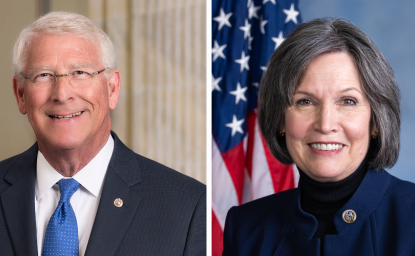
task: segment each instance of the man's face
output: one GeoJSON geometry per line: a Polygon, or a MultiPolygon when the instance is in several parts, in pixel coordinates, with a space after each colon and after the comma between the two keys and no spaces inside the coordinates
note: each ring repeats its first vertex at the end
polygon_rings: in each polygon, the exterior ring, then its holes
{"type": "MultiPolygon", "coordinates": [[[[92,77],[86,85],[78,86],[74,83],[69,84],[66,76],[60,77],[57,82],[49,86],[40,86],[26,79],[21,85],[18,77],[14,76],[14,91],[19,107],[20,113],[27,114],[30,123],[35,133],[41,152],[51,150],[87,149],[92,151],[99,150],[107,140],[111,127],[109,111],[115,108],[118,100],[120,80],[120,76],[118,70],[111,70],[111,77],[107,80],[103,72],[92,77]]],[[[46,76],[50,74],[70,74],[76,71],[84,71],[91,73],[107,68],[101,62],[99,47],[83,39],[70,35],[58,36],[45,34],[39,36],[33,41],[28,53],[26,65],[22,74],[30,78],[46,76]]]]}

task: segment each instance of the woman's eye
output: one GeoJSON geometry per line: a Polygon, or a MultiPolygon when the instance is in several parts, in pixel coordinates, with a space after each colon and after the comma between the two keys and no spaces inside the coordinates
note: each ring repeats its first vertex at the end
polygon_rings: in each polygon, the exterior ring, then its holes
{"type": "Polygon", "coordinates": [[[297,101],[297,105],[311,105],[312,103],[312,101],[308,99],[301,99],[297,101]]]}
{"type": "Polygon", "coordinates": [[[74,74],[77,75],[82,75],[86,73],[87,72],[81,71],[75,71],[74,74]]]}
{"type": "Polygon", "coordinates": [[[347,105],[352,106],[356,105],[356,101],[352,99],[343,99],[342,102],[343,105],[347,105]]]}

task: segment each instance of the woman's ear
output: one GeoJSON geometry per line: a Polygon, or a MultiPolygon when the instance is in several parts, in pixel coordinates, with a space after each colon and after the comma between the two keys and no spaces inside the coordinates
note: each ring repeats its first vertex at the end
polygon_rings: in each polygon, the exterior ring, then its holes
{"type": "Polygon", "coordinates": [[[284,136],[285,134],[285,127],[283,126],[280,130],[279,134],[281,135],[279,136],[284,136]]]}
{"type": "Polygon", "coordinates": [[[375,125],[372,125],[371,134],[371,136],[374,140],[378,135],[378,131],[375,125]]]}

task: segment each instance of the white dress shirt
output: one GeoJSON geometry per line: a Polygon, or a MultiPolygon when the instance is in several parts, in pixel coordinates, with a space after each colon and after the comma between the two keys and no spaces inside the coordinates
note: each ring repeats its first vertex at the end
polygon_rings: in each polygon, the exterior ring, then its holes
{"type": "MultiPolygon", "coordinates": [[[[111,134],[106,144],[94,158],[82,169],[72,177],[82,186],[73,194],[70,202],[75,213],[78,225],[79,251],[79,256],[84,256],[87,245],[97,211],[105,176],[114,147],[114,141],[111,134]]],[[[44,239],[47,226],[50,218],[57,206],[60,198],[59,186],[55,183],[64,177],[54,169],[47,161],[41,152],[38,150],[37,163],[37,174],[35,186],[35,206],[37,235],[38,255],[42,255],[44,239]]]]}

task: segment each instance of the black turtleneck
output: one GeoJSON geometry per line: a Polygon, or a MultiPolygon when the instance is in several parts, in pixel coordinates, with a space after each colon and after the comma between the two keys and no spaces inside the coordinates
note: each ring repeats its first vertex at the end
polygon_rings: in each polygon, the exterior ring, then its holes
{"type": "Polygon", "coordinates": [[[363,162],[356,171],[346,178],[340,181],[334,182],[319,182],[312,179],[306,175],[303,171],[299,169],[300,177],[299,185],[301,196],[301,206],[304,211],[314,216],[318,222],[318,226],[313,238],[320,238],[321,242],[321,248],[324,248],[324,236],[337,234],[337,233],[334,223],[334,214],[348,202],[359,186],[365,176],[368,169],[364,162],[363,162]]]}

